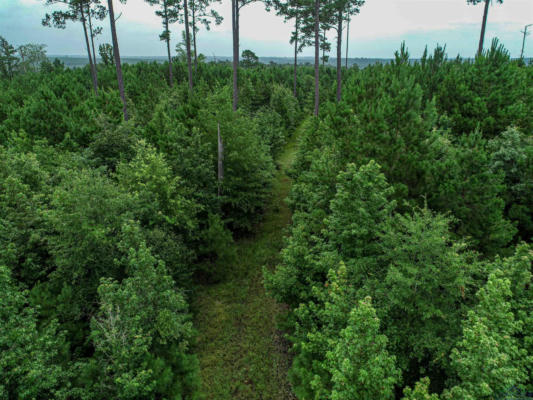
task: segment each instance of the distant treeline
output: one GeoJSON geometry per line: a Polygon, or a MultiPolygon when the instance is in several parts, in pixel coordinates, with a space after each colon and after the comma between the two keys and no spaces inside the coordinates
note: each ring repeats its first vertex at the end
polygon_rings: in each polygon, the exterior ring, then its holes
{"type": "MultiPolygon", "coordinates": [[[[48,58],[52,61],[58,58],[68,68],[82,67],[88,64],[87,57],[75,55],[71,56],[65,55],[49,55],[48,58]]],[[[357,65],[360,69],[377,63],[388,63],[392,60],[389,58],[348,58],[348,66],[357,65]]],[[[169,60],[164,56],[137,56],[133,57],[122,57],[122,63],[135,64],[141,62],[152,62],[163,63],[169,60]]],[[[290,57],[259,57],[259,62],[265,64],[275,63],[276,64],[292,64],[295,60],[290,57]]],[[[205,56],[207,62],[232,62],[232,56],[205,56]]],[[[297,64],[304,65],[313,64],[313,57],[300,57],[297,64]]],[[[336,58],[330,58],[325,64],[334,66],[336,62],[336,58]]],[[[97,61],[102,62],[101,58],[97,57],[97,61]]]]}

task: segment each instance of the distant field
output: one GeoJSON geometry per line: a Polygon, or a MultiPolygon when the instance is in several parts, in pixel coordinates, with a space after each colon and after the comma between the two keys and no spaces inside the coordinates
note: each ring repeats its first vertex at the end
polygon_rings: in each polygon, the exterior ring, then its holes
{"type": "MultiPolygon", "coordinates": [[[[87,57],[79,56],[51,55],[48,57],[52,60],[57,58],[63,62],[68,67],[84,67],[88,62],[87,57]]],[[[356,64],[361,68],[380,62],[383,63],[387,63],[391,59],[367,58],[349,58],[348,61],[349,66],[356,64]]],[[[166,57],[163,56],[147,57],[138,56],[140,57],[122,57],[122,63],[135,64],[141,62],[162,62],[166,61],[166,57]]],[[[259,57],[260,62],[267,64],[271,63],[282,64],[293,64],[293,58],[285,57],[259,57]]],[[[231,57],[225,56],[216,57],[212,56],[208,56],[205,58],[209,61],[231,61],[231,57]]],[[[314,57],[299,57],[298,62],[300,64],[314,64],[314,57]]],[[[329,65],[336,65],[336,58],[330,58],[328,64],[329,65]]],[[[344,66],[346,61],[343,58],[342,62],[344,66]]]]}

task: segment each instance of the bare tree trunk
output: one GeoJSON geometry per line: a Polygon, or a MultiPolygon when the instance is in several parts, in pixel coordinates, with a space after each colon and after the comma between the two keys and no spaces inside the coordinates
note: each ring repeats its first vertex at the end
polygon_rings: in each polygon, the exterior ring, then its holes
{"type": "Polygon", "coordinates": [[[236,45],[237,63],[237,67],[241,66],[240,65],[240,11],[239,0],[236,0],[236,45]]]}
{"type": "Polygon", "coordinates": [[[218,196],[220,196],[221,192],[221,185],[224,178],[224,170],[223,166],[224,154],[224,150],[223,143],[220,131],[220,125],[221,124],[217,123],[218,151],[218,196]]]}
{"type": "Polygon", "coordinates": [[[92,27],[92,24],[91,11],[89,8],[88,13],[89,31],[91,40],[92,54],[93,58],[93,62],[95,66],[95,69],[97,66],[96,55],[95,50],[94,39],[94,35],[92,27]]]}
{"type": "Polygon", "coordinates": [[[232,0],[232,16],[233,50],[233,111],[236,111],[238,107],[238,76],[239,54],[238,19],[239,10],[238,7],[238,0],[232,0]]]}
{"type": "Polygon", "coordinates": [[[322,66],[326,65],[325,64],[325,60],[326,42],[326,36],[325,27],[323,31],[322,44],[323,44],[322,51],[322,66]]]}
{"type": "Polygon", "coordinates": [[[348,53],[349,37],[349,33],[350,17],[347,22],[347,31],[346,44],[346,48],[345,65],[346,69],[348,69],[348,53]]]}
{"type": "Polygon", "coordinates": [[[185,28],[186,50],[187,57],[188,75],[189,87],[192,92],[193,86],[192,72],[191,53],[191,45],[189,25],[188,14],[188,0],[183,0],[184,8],[184,16],[185,28]]]}
{"type": "Polygon", "coordinates": [[[296,18],[295,31],[294,52],[294,76],[293,89],[293,93],[294,97],[297,97],[297,65],[298,45],[299,23],[299,18],[297,14],[296,18]]]}
{"type": "Polygon", "coordinates": [[[483,17],[482,26],[480,36],[478,51],[477,55],[481,55],[483,51],[483,46],[487,20],[490,1],[491,0],[485,0],[484,12],[483,17]]]}
{"type": "Polygon", "coordinates": [[[341,99],[342,81],[342,26],[342,11],[339,11],[338,14],[337,38],[337,82],[336,99],[339,103],[341,99]]]}
{"type": "Polygon", "coordinates": [[[171,54],[170,43],[170,35],[168,17],[168,8],[167,1],[165,0],[164,3],[164,15],[165,33],[165,37],[167,48],[167,53],[169,68],[168,72],[169,76],[169,86],[172,87],[173,85],[173,70],[171,54]]]}
{"type": "Polygon", "coordinates": [[[112,36],[113,50],[117,77],[119,92],[123,105],[123,111],[124,119],[126,122],[129,118],[128,115],[127,104],[125,96],[124,84],[119,49],[115,20],[113,5],[113,0],[108,0],[109,17],[112,36]]]}
{"type": "Polygon", "coordinates": [[[94,88],[95,95],[98,95],[98,86],[95,66],[92,59],[89,41],[86,24],[86,20],[84,10],[84,4],[80,3],[81,20],[82,22],[83,28],[86,44],[87,51],[90,67],[93,85],[93,90],[94,88]]]}
{"type": "Polygon", "coordinates": [[[196,77],[197,72],[198,62],[197,51],[196,30],[197,30],[196,25],[196,11],[194,6],[194,2],[193,0],[191,10],[192,8],[192,30],[193,38],[194,58],[194,73],[196,77]]]}
{"type": "Polygon", "coordinates": [[[319,20],[320,0],[315,0],[315,45],[315,63],[314,67],[315,71],[315,91],[314,114],[316,116],[318,116],[319,108],[319,60],[320,34],[319,36],[320,31],[319,20]]]}

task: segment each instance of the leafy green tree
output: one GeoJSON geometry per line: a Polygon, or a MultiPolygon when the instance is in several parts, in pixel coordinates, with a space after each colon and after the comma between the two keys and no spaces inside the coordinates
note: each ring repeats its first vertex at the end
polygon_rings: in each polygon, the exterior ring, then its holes
{"type": "Polygon", "coordinates": [[[449,353],[460,336],[460,325],[466,300],[472,296],[472,285],[475,289],[473,277],[478,275],[482,269],[475,256],[466,250],[464,243],[454,241],[449,229],[450,219],[425,208],[406,215],[396,214],[389,227],[380,237],[378,246],[382,247],[381,265],[386,266],[386,273],[381,282],[379,273],[375,278],[375,289],[368,285],[370,292],[375,291],[375,305],[384,326],[383,331],[391,341],[391,348],[398,358],[399,366],[404,370],[416,360],[423,366],[427,363],[435,369],[446,367],[445,355],[449,353]],[[394,318],[400,314],[402,318],[394,318]]]}
{"type": "Polygon", "coordinates": [[[133,217],[130,210],[135,209],[133,197],[122,190],[108,178],[96,170],[65,170],[62,181],[53,192],[50,203],[50,209],[43,212],[50,233],[47,238],[48,246],[56,268],[49,276],[51,293],[55,295],[56,309],[61,322],[69,320],[71,335],[83,335],[84,323],[88,321],[88,317],[93,313],[97,287],[102,277],[123,278],[124,268],[118,261],[123,257],[116,240],[122,232],[122,225],[133,217]]]}
{"type": "Polygon", "coordinates": [[[391,216],[396,204],[391,198],[393,191],[376,162],[370,161],[369,163],[358,168],[353,164],[348,164],[345,171],[340,172],[337,178],[337,191],[334,198],[330,204],[331,214],[326,221],[326,227],[328,242],[344,256],[351,259],[356,259],[375,254],[377,241],[380,233],[380,226],[391,216]]]}
{"type": "Polygon", "coordinates": [[[457,145],[453,145],[444,138],[436,142],[434,148],[436,161],[428,164],[427,189],[429,206],[437,210],[444,211],[450,210],[458,220],[456,228],[457,233],[471,238],[473,243],[485,253],[491,255],[495,254],[503,248],[512,238],[516,231],[512,224],[504,218],[504,212],[505,203],[502,197],[504,187],[504,172],[500,170],[491,170],[491,162],[486,142],[478,132],[460,137],[457,145]]]}
{"type": "Polygon", "coordinates": [[[107,43],[104,43],[99,45],[99,54],[102,61],[106,66],[109,65],[114,65],[113,48],[111,44],[107,43]]]}
{"type": "Polygon", "coordinates": [[[255,118],[258,126],[258,130],[261,132],[264,142],[267,143],[273,156],[277,156],[285,143],[287,138],[287,132],[283,123],[282,117],[276,112],[269,108],[265,108],[256,113],[255,118]]]}
{"type": "Polygon", "coordinates": [[[35,72],[39,70],[41,64],[47,61],[47,58],[45,49],[46,45],[42,44],[34,44],[31,43],[19,46],[17,50],[20,57],[19,68],[26,72],[30,71],[35,72]]]}
{"type": "Polygon", "coordinates": [[[490,48],[472,62],[453,62],[443,63],[439,70],[432,73],[436,76],[443,75],[441,81],[437,83],[436,101],[439,112],[446,115],[441,124],[458,136],[479,130],[486,139],[494,138],[511,126],[519,127],[523,132],[531,131],[533,121],[530,114],[529,109],[533,103],[533,93],[528,89],[530,82],[526,69],[520,67],[518,63],[512,61],[509,53],[495,38],[492,42],[490,48]]]}
{"type": "Polygon", "coordinates": [[[332,351],[327,353],[327,357],[331,370],[333,385],[331,400],[372,399],[394,399],[394,386],[399,382],[400,374],[395,365],[395,358],[389,354],[386,348],[387,344],[387,338],[379,332],[379,320],[371,303],[370,297],[366,297],[351,311],[346,328],[340,332],[340,336],[332,351]]]}
{"type": "Polygon", "coordinates": [[[177,290],[163,263],[151,254],[150,250],[141,242],[137,249],[130,248],[128,255],[128,264],[129,276],[120,283],[111,279],[103,279],[98,289],[100,306],[97,316],[91,321],[91,338],[96,348],[95,363],[101,374],[100,380],[97,384],[101,395],[127,399],[155,399],[163,397],[171,399],[194,398],[198,383],[197,372],[197,361],[190,353],[193,330],[188,311],[187,302],[183,294],[177,290]]]}
{"type": "Polygon", "coordinates": [[[404,395],[402,400],[439,400],[439,396],[434,393],[430,395],[429,390],[430,381],[428,377],[423,378],[415,384],[413,390],[409,387],[404,388],[404,395]]]}
{"type": "Polygon", "coordinates": [[[116,177],[119,185],[125,192],[133,194],[134,203],[130,210],[145,229],[147,243],[157,250],[160,257],[164,261],[175,279],[183,285],[189,282],[193,268],[189,265],[190,255],[186,245],[193,243],[198,235],[198,214],[200,207],[191,199],[192,195],[186,187],[183,179],[173,174],[163,155],[141,140],[136,147],[136,155],[128,162],[122,162],[117,167],[116,177]]]}
{"type": "Polygon", "coordinates": [[[519,362],[520,367],[527,375],[525,382],[527,382],[526,391],[530,392],[532,390],[533,374],[533,295],[531,289],[531,285],[533,278],[533,272],[531,268],[533,257],[532,245],[523,243],[517,246],[513,255],[504,259],[497,258],[493,264],[493,268],[503,271],[503,276],[510,280],[512,295],[510,299],[511,308],[515,318],[521,325],[521,330],[516,333],[515,337],[518,341],[519,348],[523,350],[522,358],[519,362]]]}
{"type": "MultiPolygon", "coordinates": [[[[330,268],[323,288],[318,285],[311,287],[310,300],[305,303],[301,303],[294,311],[295,320],[294,331],[290,338],[294,341],[293,349],[295,356],[289,374],[296,396],[302,398],[329,398],[333,388],[332,373],[336,371],[333,360],[327,360],[328,352],[334,350],[339,339],[340,333],[348,324],[348,316],[355,303],[353,291],[349,284],[346,267],[342,262],[338,264],[329,262],[330,268]]],[[[332,359],[336,358],[332,355],[332,359]]]]}
{"type": "Polygon", "coordinates": [[[247,49],[242,52],[241,58],[242,56],[242,60],[241,63],[243,67],[253,67],[259,65],[259,59],[255,53],[251,50],[247,49]]]}
{"type": "Polygon", "coordinates": [[[187,63],[187,45],[185,36],[185,32],[182,32],[182,40],[178,43],[177,43],[175,48],[176,54],[175,60],[176,60],[181,63],[187,63]]]}
{"type": "Polygon", "coordinates": [[[43,234],[44,223],[41,213],[49,188],[48,184],[49,175],[42,167],[34,153],[19,153],[14,149],[5,149],[0,146],[0,265],[10,265],[12,276],[30,287],[38,281],[46,278],[51,267],[47,261],[46,240],[43,234]]]}
{"type": "Polygon", "coordinates": [[[114,172],[120,161],[129,161],[136,155],[135,146],[137,141],[141,136],[139,130],[130,122],[125,122],[116,127],[108,123],[103,124],[102,128],[94,137],[89,146],[90,155],[97,166],[105,166],[109,171],[114,172]]]}
{"type": "Polygon", "coordinates": [[[0,265],[0,289],[2,293],[2,299],[0,303],[0,366],[0,397],[5,399],[16,398],[48,398],[67,399],[69,394],[69,378],[68,371],[63,364],[68,347],[63,332],[59,330],[57,320],[43,326],[38,325],[38,315],[32,307],[28,305],[28,292],[19,288],[7,267],[0,265]]]}
{"type": "Polygon", "coordinates": [[[281,253],[281,262],[274,274],[265,272],[265,284],[267,288],[278,301],[288,304],[295,309],[300,304],[309,300],[311,296],[310,287],[323,283],[327,276],[328,269],[320,260],[324,239],[321,234],[325,227],[325,219],[328,214],[328,206],[336,191],[336,178],[340,168],[337,153],[328,148],[321,152],[312,152],[313,162],[309,170],[303,173],[293,187],[288,203],[294,207],[293,224],[290,236],[285,247],[281,253]]]}
{"type": "Polygon", "coordinates": [[[524,382],[525,374],[522,366],[518,363],[524,350],[519,348],[515,335],[522,328],[522,324],[514,318],[511,308],[510,299],[512,294],[510,281],[502,276],[502,271],[496,270],[489,276],[487,284],[479,290],[477,296],[479,303],[473,310],[469,311],[467,320],[463,323],[463,337],[451,354],[452,365],[460,382],[444,394],[444,398],[483,399],[490,399],[504,394],[512,389],[516,385],[524,382]]]}
{"type": "Polygon", "coordinates": [[[174,120],[176,110],[185,103],[191,105],[196,102],[191,99],[187,102],[183,101],[181,97],[176,98],[172,97],[162,101],[156,107],[152,119],[146,127],[146,136],[155,147],[164,154],[167,161],[172,170],[173,174],[182,177],[187,180],[187,186],[197,202],[205,207],[205,211],[213,213],[218,211],[218,201],[216,197],[217,191],[215,177],[213,173],[216,154],[213,150],[209,135],[204,134],[203,129],[196,127],[189,131],[183,123],[174,120]]]}
{"type": "Polygon", "coordinates": [[[0,36],[0,72],[4,78],[12,79],[15,71],[15,68],[18,62],[18,58],[15,56],[16,52],[15,48],[4,38],[0,36]]]}
{"type": "Polygon", "coordinates": [[[281,85],[277,84],[273,86],[270,98],[270,107],[272,110],[280,115],[287,131],[291,131],[296,127],[299,116],[299,110],[297,98],[293,96],[287,88],[281,85]]]}
{"type": "Polygon", "coordinates": [[[533,140],[515,128],[509,128],[497,137],[489,141],[488,146],[490,153],[490,169],[496,174],[504,173],[504,179],[505,189],[502,194],[505,204],[505,214],[509,220],[517,222],[519,234],[522,239],[526,239],[533,236],[533,223],[530,206],[533,202],[533,140]]]}
{"type": "Polygon", "coordinates": [[[179,176],[173,176],[171,170],[162,154],[157,152],[153,147],[147,145],[143,140],[136,145],[136,156],[128,163],[120,163],[117,168],[117,178],[119,185],[124,188],[128,193],[135,193],[136,203],[140,208],[137,215],[140,221],[150,226],[160,223],[166,223],[180,228],[185,232],[191,232],[196,228],[194,203],[187,199],[187,191],[179,176]]]}
{"type": "Polygon", "coordinates": [[[325,219],[325,226],[322,231],[323,239],[302,241],[299,231],[293,230],[295,240],[288,247],[283,255],[286,264],[271,278],[267,275],[267,286],[275,290],[281,298],[289,300],[291,304],[301,304],[294,310],[295,328],[293,338],[296,354],[291,374],[297,395],[301,397],[319,397],[332,391],[331,372],[325,361],[327,352],[332,350],[331,345],[347,325],[349,312],[357,303],[360,291],[366,279],[378,279],[379,272],[376,263],[377,247],[371,242],[379,237],[379,233],[396,205],[388,199],[393,192],[375,161],[358,168],[351,163],[337,177],[337,191],[330,203],[331,215],[325,219]],[[301,244],[312,244],[314,248],[308,250],[301,244]],[[364,276],[367,271],[374,271],[368,276],[364,276]],[[297,297],[293,299],[292,291],[297,297]],[[342,259],[341,266],[336,269],[342,259]],[[286,293],[287,288],[292,292],[286,293]]]}

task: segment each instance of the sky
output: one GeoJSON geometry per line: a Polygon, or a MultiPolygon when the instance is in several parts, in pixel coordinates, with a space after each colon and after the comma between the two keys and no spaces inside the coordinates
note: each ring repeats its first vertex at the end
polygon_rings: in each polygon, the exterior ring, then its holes
{"type": "MultiPolygon", "coordinates": [[[[477,49],[484,4],[468,5],[466,0],[367,0],[359,14],[351,20],[349,35],[349,57],[390,58],[404,40],[412,57],[420,57],[426,45],[431,50],[437,44],[446,45],[448,56],[473,57],[477,49]]],[[[53,11],[57,6],[44,6],[45,0],[0,0],[0,35],[14,45],[29,43],[42,43],[47,45],[48,55],[85,55],[83,30],[80,23],[70,23],[65,30],[43,27],[40,22],[45,13],[53,11]]],[[[114,0],[116,15],[123,13],[117,22],[117,31],[122,56],[164,56],[166,52],[164,43],[159,40],[162,27],[160,18],[155,15],[156,8],[150,6],[143,0],[129,0],[125,6],[114,0]]],[[[251,49],[259,56],[291,57],[294,51],[288,40],[293,27],[293,22],[284,23],[283,18],[265,10],[264,5],[258,2],[250,4],[241,10],[240,28],[241,50],[251,49]]],[[[485,46],[489,46],[492,38],[498,37],[514,58],[519,56],[522,43],[521,31],[526,24],[533,23],[533,0],[505,0],[502,5],[494,1],[489,11],[485,42],[485,46]]],[[[201,30],[198,35],[198,51],[209,56],[231,56],[231,0],[223,0],[214,7],[224,18],[221,25],[212,27],[211,31],[201,30]]],[[[175,24],[171,27],[172,48],[181,36],[183,25],[175,24]]],[[[110,42],[109,23],[106,19],[101,24],[104,28],[103,34],[97,38],[98,42],[110,42]]],[[[533,57],[533,34],[526,41],[525,57],[533,57]]],[[[310,56],[314,54],[312,48],[306,48],[301,55],[310,56]]],[[[336,33],[330,32],[329,38],[334,41],[336,33]]]]}

